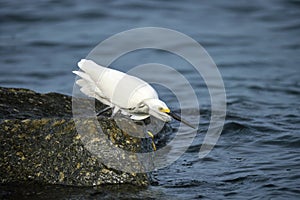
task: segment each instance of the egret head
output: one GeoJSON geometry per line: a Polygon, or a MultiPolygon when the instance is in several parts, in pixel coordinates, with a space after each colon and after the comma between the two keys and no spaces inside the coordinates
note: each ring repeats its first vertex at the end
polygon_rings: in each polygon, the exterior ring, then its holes
{"type": "Polygon", "coordinates": [[[170,110],[164,102],[158,99],[148,99],[143,101],[144,105],[147,106],[149,114],[150,115],[155,117],[165,122],[167,122],[171,121],[171,116],[167,113],[170,113],[170,110]]]}
{"type": "Polygon", "coordinates": [[[190,127],[194,128],[195,130],[195,127],[183,119],[178,115],[170,111],[170,110],[164,102],[158,99],[146,99],[148,100],[144,100],[142,104],[143,105],[146,107],[147,107],[149,115],[151,115],[165,122],[169,122],[173,118],[185,124],[190,127]]]}

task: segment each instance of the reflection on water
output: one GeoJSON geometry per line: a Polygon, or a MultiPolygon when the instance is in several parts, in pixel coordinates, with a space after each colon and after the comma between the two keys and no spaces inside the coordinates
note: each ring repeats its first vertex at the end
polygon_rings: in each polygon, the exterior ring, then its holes
{"type": "MultiPolygon", "coordinates": [[[[70,72],[76,68],[76,63],[85,56],[102,40],[114,34],[131,28],[147,26],[161,26],[183,32],[198,41],[209,53],[217,64],[225,82],[228,104],[227,120],[219,142],[212,152],[202,160],[197,155],[209,123],[210,113],[210,97],[202,79],[196,75],[190,65],[182,59],[166,52],[151,50],[145,50],[125,55],[113,63],[112,67],[126,71],[137,65],[152,62],[169,65],[181,72],[197,90],[197,95],[200,102],[201,119],[197,136],[185,154],[172,165],[153,173],[153,186],[137,190],[120,185],[113,189],[77,188],[57,186],[37,187],[25,187],[23,191],[13,186],[1,186],[1,196],[18,195],[47,197],[102,198],[148,198],[167,199],[176,197],[180,199],[212,198],[216,199],[233,198],[278,198],[283,199],[300,197],[299,178],[300,119],[299,88],[300,41],[299,2],[294,0],[238,1],[163,1],[159,0],[145,1],[91,1],[83,3],[79,1],[27,1],[21,5],[18,1],[0,1],[0,20],[1,24],[0,41],[1,49],[0,86],[29,88],[42,92],[54,91],[71,94],[75,76],[70,72]]],[[[178,103],[171,93],[163,88],[157,87],[161,98],[174,108],[178,108],[178,103]]],[[[174,136],[163,134],[160,144],[168,143],[174,136]]],[[[175,41],[165,41],[181,48],[187,48],[175,41]]],[[[172,123],[175,132],[178,124],[172,123]]]]}

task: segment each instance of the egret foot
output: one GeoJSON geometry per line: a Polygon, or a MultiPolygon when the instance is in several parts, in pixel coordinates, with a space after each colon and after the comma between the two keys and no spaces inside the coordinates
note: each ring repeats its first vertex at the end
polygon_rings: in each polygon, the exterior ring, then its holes
{"type": "Polygon", "coordinates": [[[148,135],[153,139],[154,139],[154,135],[149,131],[147,131],[148,135]]]}
{"type": "Polygon", "coordinates": [[[154,142],[154,135],[149,131],[147,131],[148,135],[152,138],[152,146],[154,151],[156,151],[156,146],[154,142]]]}

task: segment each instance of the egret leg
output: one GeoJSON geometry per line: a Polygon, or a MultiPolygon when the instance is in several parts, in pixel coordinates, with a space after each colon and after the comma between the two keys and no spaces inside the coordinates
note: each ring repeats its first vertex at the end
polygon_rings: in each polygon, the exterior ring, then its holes
{"type": "Polygon", "coordinates": [[[111,117],[113,118],[120,109],[119,107],[115,106],[114,105],[111,117]]]}
{"type": "Polygon", "coordinates": [[[111,107],[107,107],[101,110],[101,111],[97,113],[97,116],[99,116],[106,112],[107,111],[111,109],[111,107]]]}

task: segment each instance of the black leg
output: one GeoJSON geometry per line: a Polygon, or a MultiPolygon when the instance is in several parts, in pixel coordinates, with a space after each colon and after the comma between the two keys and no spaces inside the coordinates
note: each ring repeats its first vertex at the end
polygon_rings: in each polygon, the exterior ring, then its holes
{"type": "Polygon", "coordinates": [[[107,107],[103,109],[97,113],[97,116],[99,116],[106,112],[107,111],[111,109],[111,107],[107,107]]]}

